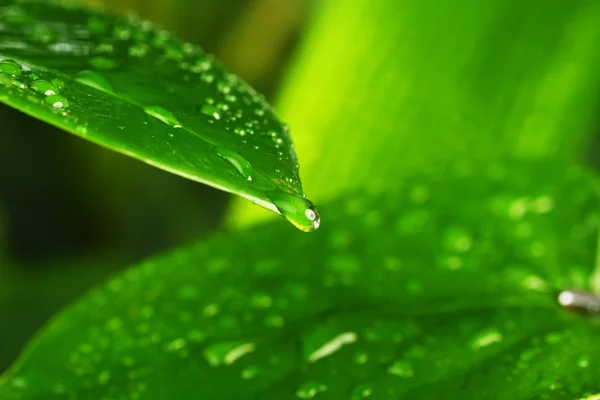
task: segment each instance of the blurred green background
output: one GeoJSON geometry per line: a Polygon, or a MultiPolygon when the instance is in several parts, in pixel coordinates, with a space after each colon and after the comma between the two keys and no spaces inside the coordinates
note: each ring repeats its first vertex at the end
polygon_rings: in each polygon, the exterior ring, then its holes
{"type": "MultiPolygon", "coordinates": [[[[75,137],[5,106],[0,106],[0,262],[0,373],[9,366],[29,339],[55,312],[91,287],[125,266],[178,245],[206,236],[220,227],[230,199],[228,194],[168,173],[75,137]]],[[[242,77],[270,100],[274,100],[283,73],[316,2],[307,0],[81,0],[93,6],[102,6],[120,13],[135,13],[145,19],[149,19],[213,53],[233,72],[242,77]]]]}

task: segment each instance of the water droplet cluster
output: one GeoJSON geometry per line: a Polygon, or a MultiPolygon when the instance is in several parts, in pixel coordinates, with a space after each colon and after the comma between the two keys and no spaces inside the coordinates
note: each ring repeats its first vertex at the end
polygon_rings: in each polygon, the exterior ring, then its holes
{"type": "MultiPolygon", "coordinates": [[[[178,164],[190,169],[216,168],[188,150],[182,151],[191,139],[204,141],[223,161],[222,170],[239,191],[263,202],[269,202],[268,192],[287,194],[289,198],[304,198],[299,178],[299,168],[287,126],[279,121],[263,97],[234,75],[226,72],[214,58],[195,46],[184,42],[149,22],[132,17],[112,17],[98,11],[88,12],[69,6],[61,11],[69,15],[69,25],[54,10],[58,5],[41,3],[36,4],[0,6],[0,31],[9,35],[0,45],[0,54],[15,54],[10,59],[0,55],[0,86],[4,98],[20,97],[36,105],[41,104],[54,110],[53,118],[62,117],[61,124],[81,135],[95,140],[97,130],[103,130],[102,135],[107,135],[105,124],[86,121],[86,108],[94,102],[94,113],[107,120],[118,118],[120,151],[162,165],[151,158],[159,154],[178,159],[178,164]],[[147,154],[137,154],[140,145],[123,142],[122,137],[132,131],[147,131],[150,139],[165,142],[160,150],[146,149],[147,154]],[[69,64],[58,70],[36,68],[37,62],[58,54],[69,59],[69,64]],[[143,123],[134,127],[129,122],[137,112],[121,107],[110,108],[112,103],[124,102],[142,110],[143,123]],[[35,48],[35,55],[22,58],[24,53],[13,50],[22,47],[35,48]],[[27,23],[38,19],[33,29],[25,28],[27,23]],[[53,81],[58,79],[62,81],[62,88],[53,81]],[[26,31],[26,41],[18,34],[26,31]],[[167,132],[158,137],[157,131],[167,132]]],[[[269,205],[271,209],[279,211],[301,229],[310,231],[319,226],[319,215],[310,202],[302,200],[295,209],[269,205]]]]}

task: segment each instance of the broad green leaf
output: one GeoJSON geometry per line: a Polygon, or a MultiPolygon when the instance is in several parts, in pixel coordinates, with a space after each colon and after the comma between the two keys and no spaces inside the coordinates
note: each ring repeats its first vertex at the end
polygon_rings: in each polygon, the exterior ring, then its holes
{"type": "Polygon", "coordinates": [[[0,4],[0,101],[80,136],[163,169],[245,197],[266,208],[283,214],[302,230],[313,230],[317,224],[304,213],[313,206],[304,197],[298,173],[298,164],[286,126],[280,123],[264,99],[235,76],[227,72],[209,55],[145,21],[115,16],[74,6],[62,6],[53,2],[29,0],[24,1],[2,0],[0,4]]]}
{"type": "Polygon", "coordinates": [[[425,174],[411,177],[403,191],[372,198],[361,193],[328,204],[329,223],[313,235],[302,235],[278,223],[257,227],[244,235],[222,236],[133,268],[87,296],[53,320],[24,353],[18,363],[0,381],[0,399],[56,399],[87,398],[128,399],[405,399],[577,399],[600,395],[600,330],[596,319],[568,313],[556,303],[557,294],[564,289],[588,290],[600,220],[597,180],[582,169],[552,163],[532,165],[511,162],[472,170],[459,166],[442,174],[425,174]]]}
{"type": "MultiPolygon", "coordinates": [[[[294,129],[297,152],[303,159],[302,173],[309,192],[320,202],[337,197],[343,191],[367,187],[375,192],[404,182],[403,177],[416,171],[441,167],[450,160],[463,157],[485,162],[506,155],[534,158],[550,156],[573,160],[585,151],[588,138],[597,132],[597,112],[600,101],[600,2],[593,0],[485,0],[347,0],[342,8],[336,1],[323,1],[283,86],[277,110],[294,129]]],[[[235,226],[266,216],[260,209],[237,202],[231,218],[235,226]]]]}

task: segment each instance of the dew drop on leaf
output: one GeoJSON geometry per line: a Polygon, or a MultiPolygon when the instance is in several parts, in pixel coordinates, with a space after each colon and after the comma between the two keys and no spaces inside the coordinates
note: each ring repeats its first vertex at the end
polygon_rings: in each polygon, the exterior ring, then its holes
{"type": "Polygon", "coordinates": [[[166,124],[175,128],[180,128],[181,126],[179,122],[175,116],[169,111],[159,106],[147,106],[149,107],[144,107],[144,111],[148,114],[158,119],[166,124]]]}
{"type": "Polygon", "coordinates": [[[30,84],[30,87],[36,91],[42,93],[47,96],[55,95],[60,93],[59,89],[53,84],[51,82],[44,80],[36,80],[30,84]]]}
{"type": "Polygon", "coordinates": [[[399,360],[391,364],[387,371],[392,375],[404,378],[409,378],[414,376],[414,369],[413,364],[409,362],[404,360],[399,360]]]}
{"type": "Polygon", "coordinates": [[[216,151],[219,156],[227,161],[248,181],[252,181],[252,166],[247,160],[237,153],[233,151],[223,148],[217,148],[216,151]]]}
{"type": "Polygon", "coordinates": [[[216,367],[222,365],[230,365],[242,357],[254,351],[255,347],[254,343],[246,342],[247,343],[239,342],[220,342],[206,347],[203,354],[206,360],[211,366],[216,367]]]}
{"type": "Polygon", "coordinates": [[[331,355],[335,353],[343,347],[349,344],[356,342],[357,338],[357,334],[354,332],[345,332],[338,335],[324,344],[314,351],[308,356],[308,362],[313,363],[321,359],[331,355]]]}
{"type": "Polygon", "coordinates": [[[55,108],[60,109],[68,107],[68,103],[67,99],[62,96],[58,95],[50,95],[45,98],[46,103],[51,105],[55,108]]]}
{"type": "Polygon", "coordinates": [[[281,214],[300,230],[307,232],[315,231],[320,226],[320,215],[318,210],[310,201],[303,197],[296,195],[280,192],[270,192],[268,195],[271,200],[275,205],[281,214]]]}
{"type": "Polygon", "coordinates": [[[368,398],[372,395],[373,391],[371,385],[366,384],[362,384],[357,386],[352,390],[351,399],[354,400],[359,400],[368,398]]]}
{"type": "Polygon", "coordinates": [[[328,389],[326,385],[315,381],[310,381],[303,384],[298,388],[296,392],[296,396],[301,399],[311,399],[315,398],[319,394],[324,392],[328,389]]]}
{"type": "Polygon", "coordinates": [[[210,105],[204,105],[201,109],[202,113],[215,119],[215,120],[219,120],[221,117],[220,111],[217,107],[210,105]]]}
{"type": "Polygon", "coordinates": [[[0,73],[6,74],[11,76],[16,77],[21,75],[21,67],[15,61],[7,59],[0,61],[0,73]]]}
{"type": "Polygon", "coordinates": [[[101,91],[109,93],[113,93],[113,88],[109,81],[105,77],[98,73],[94,71],[88,70],[79,72],[76,79],[80,82],[86,85],[101,91]]]}

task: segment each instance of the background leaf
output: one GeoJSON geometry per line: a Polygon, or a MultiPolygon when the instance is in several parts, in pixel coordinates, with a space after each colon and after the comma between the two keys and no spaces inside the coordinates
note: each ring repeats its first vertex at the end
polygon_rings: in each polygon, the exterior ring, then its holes
{"type": "Polygon", "coordinates": [[[556,305],[555,294],[563,288],[588,289],[599,223],[598,182],[581,169],[550,163],[532,165],[510,162],[473,170],[459,166],[444,174],[411,176],[404,190],[373,198],[355,193],[325,207],[330,222],[313,235],[301,235],[286,226],[270,224],[255,229],[245,235],[225,235],[132,268],[57,317],[24,354],[20,362],[0,382],[0,397],[11,399],[89,398],[93,397],[162,399],[196,397],[226,399],[255,398],[391,399],[400,398],[462,398],[564,399],[600,393],[597,379],[599,368],[598,326],[593,319],[568,314],[556,305]]]}
{"type": "Polygon", "coordinates": [[[155,28],[149,23],[73,7],[67,8],[50,3],[36,1],[18,2],[7,1],[0,11],[2,24],[0,54],[0,83],[3,87],[0,100],[12,106],[86,138],[169,171],[240,195],[276,212],[282,212],[301,229],[312,230],[312,221],[307,221],[304,210],[312,206],[305,200],[298,174],[298,165],[286,127],[279,122],[263,98],[233,75],[226,72],[209,56],[190,44],[184,43],[167,32],[155,28]],[[305,204],[299,212],[286,206],[292,202],[305,204]]]}
{"type": "MultiPolygon", "coordinates": [[[[365,188],[377,192],[403,183],[404,177],[418,170],[445,168],[448,162],[462,158],[475,162],[483,162],[507,155],[536,159],[548,156],[570,159],[580,158],[596,128],[600,88],[600,55],[596,50],[600,42],[600,5],[597,1],[581,0],[566,2],[560,0],[523,2],[516,0],[496,0],[474,3],[469,0],[383,0],[376,3],[366,0],[349,0],[341,8],[336,2],[322,2],[288,74],[277,107],[280,114],[293,127],[296,147],[303,160],[302,176],[309,186],[304,188],[320,202],[350,189],[365,188]]],[[[238,202],[231,214],[231,224],[239,225],[269,216],[260,210],[238,202]]]]}

